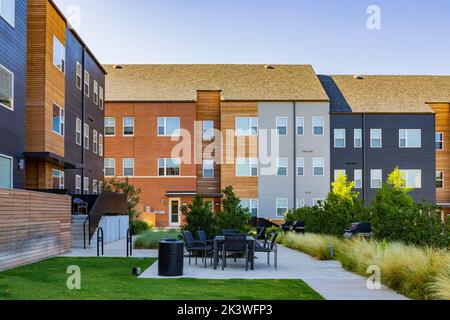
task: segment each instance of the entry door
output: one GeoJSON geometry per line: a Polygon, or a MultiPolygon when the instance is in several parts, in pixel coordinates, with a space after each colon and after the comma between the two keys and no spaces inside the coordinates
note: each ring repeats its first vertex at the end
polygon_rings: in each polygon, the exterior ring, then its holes
{"type": "Polygon", "coordinates": [[[180,225],[180,199],[170,199],[169,202],[169,223],[170,227],[179,227],[180,225]]]}

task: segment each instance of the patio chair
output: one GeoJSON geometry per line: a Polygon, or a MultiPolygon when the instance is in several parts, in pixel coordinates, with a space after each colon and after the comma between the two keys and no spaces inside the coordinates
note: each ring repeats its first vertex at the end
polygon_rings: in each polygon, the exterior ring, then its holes
{"type": "Polygon", "coordinates": [[[238,234],[236,230],[234,229],[224,229],[222,230],[222,234],[223,236],[230,235],[234,235],[238,234]]]}
{"type": "Polygon", "coordinates": [[[255,252],[260,252],[267,253],[267,261],[269,267],[270,265],[270,253],[274,252],[274,264],[276,271],[277,269],[277,262],[278,264],[277,258],[278,260],[277,255],[278,247],[276,242],[279,235],[278,232],[272,235],[272,238],[270,243],[270,245],[266,239],[266,241],[263,245],[259,244],[256,244],[255,248],[255,252]]]}
{"type": "MultiPolygon", "coordinates": [[[[210,254],[212,250],[212,246],[207,244],[206,242],[197,240],[194,240],[192,233],[189,231],[186,231],[182,232],[185,243],[186,251],[188,252],[189,256],[189,265],[191,265],[191,261],[192,255],[196,253],[201,252],[203,253],[202,257],[205,264],[205,269],[207,266],[207,257],[209,252],[210,254]]],[[[195,258],[196,264],[197,266],[198,261],[198,257],[196,254],[195,258]]],[[[211,264],[212,262],[212,253],[211,255],[211,264]]]]}
{"type": "Polygon", "coordinates": [[[229,234],[225,236],[225,240],[222,249],[222,270],[224,270],[226,266],[227,262],[227,253],[231,253],[236,257],[237,253],[238,254],[245,254],[246,266],[246,271],[248,271],[249,265],[249,250],[247,242],[247,236],[244,234],[229,234]]]}
{"type": "Polygon", "coordinates": [[[260,239],[264,240],[266,238],[265,236],[266,228],[265,227],[261,228],[261,229],[256,238],[256,240],[262,240],[260,239]]]}
{"type": "Polygon", "coordinates": [[[199,230],[198,229],[197,234],[199,241],[203,242],[207,242],[205,243],[212,245],[213,241],[214,240],[207,239],[206,232],[203,230],[199,230]]]}

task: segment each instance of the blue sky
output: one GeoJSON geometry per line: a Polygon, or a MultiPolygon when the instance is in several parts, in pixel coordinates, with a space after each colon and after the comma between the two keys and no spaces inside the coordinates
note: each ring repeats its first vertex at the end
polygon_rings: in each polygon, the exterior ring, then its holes
{"type": "Polygon", "coordinates": [[[69,17],[69,8],[74,5],[80,7],[81,27],[78,31],[102,63],[251,63],[274,64],[312,64],[318,73],[333,74],[450,74],[450,20],[448,16],[450,9],[450,1],[445,0],[275,0],[62,0],[54,0],[62,10],[69,17]],[[368,30],[366,23],[368,18],[367,9],[372,4],[381,8],[381,30],[368,30]]]}

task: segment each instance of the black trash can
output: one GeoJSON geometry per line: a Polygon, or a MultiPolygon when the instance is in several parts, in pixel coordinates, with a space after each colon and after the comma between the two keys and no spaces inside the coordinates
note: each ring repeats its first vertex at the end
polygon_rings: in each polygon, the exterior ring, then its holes
{"type": "Polygon", "coordinates": [[[183,276],[184,254],[184,242],[177,240],[165,239],[160,242],[159,247],[159,261],[158,259],[159,275],[162,276],[183,276]]]}

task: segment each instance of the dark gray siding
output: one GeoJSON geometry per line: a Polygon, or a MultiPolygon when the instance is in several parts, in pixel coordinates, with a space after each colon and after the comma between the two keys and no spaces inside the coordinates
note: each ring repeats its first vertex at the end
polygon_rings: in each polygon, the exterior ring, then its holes
{"type": "Polygon", "coordinates": [[[23,154],[25,147],[25,107],[26,65],[27,25],[27,0],[16,0],[15,17],[15,26],[13,27],[0,17],[0,64],[9,70],[14,73],[14,112],[0,106],[0,153],[14,158],[13,168],[14,168],[13,180],[14,188],[20,189],[24,189],[24,170],[20,170],[17,165],[18,161],[23,158],[23,154]]]}
{"type": "Polygon", "coordinates": [[[377,169],[383,170],[383,180],[386,181],[388,174],[394,170],[397,165],[402,169],[422,169],[422,188],[412,191],[412,196],[418,201],[426,199],[434,203],[436,199],[435,177],[436,163],[434,138],[435,130],[435,115],[389,115],[381,114],[377,115],[343,114],[332,114],[331,118],[332,164],[332,181],[334,181],[334,169],[345,169],[350,180],[354,180],[354,169],[364,169],[364,190],[360,190],[361,196],[365,198],[366,203],[371,203],[377,191],[370,188],[370,170],[377,169]],[[399,129],[422,129],[422,149],[399,149],[399,129]],[[370,148],[370,129],[383,129],[383,149],[374,149],[370,148]],[[346,129],[346,149],[334,149],[334,129],[346,129]],[[353,130],[358,128],[364,128],[364,149],[355,149],[353,130]]]}

